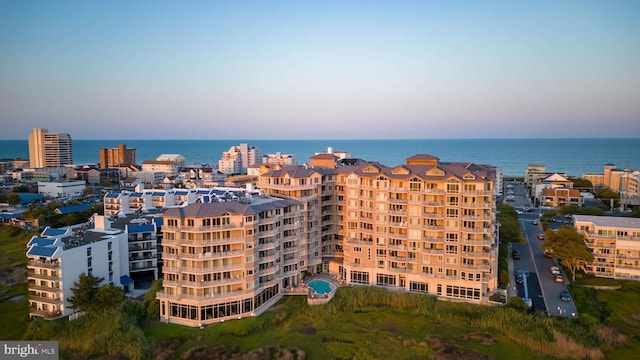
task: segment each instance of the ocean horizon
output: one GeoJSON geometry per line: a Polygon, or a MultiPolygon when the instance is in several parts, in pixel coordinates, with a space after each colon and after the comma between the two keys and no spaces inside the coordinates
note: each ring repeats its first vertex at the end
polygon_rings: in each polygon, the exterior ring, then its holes
{"type": "MultiPolygon", "coordinates": [[[[586,173],[602,173],[604,165],[612,163],[621,168],[640,169],[640,138],[520,138],[508,139],[498,138],[494,139],[350,139],[278,140],[258,139],[236,140],[130,139],[124,140],[73,139],[73,159],[75,164],[93,164],[99,162],[99,149],[116,147],[123,143],[129,148],[135,148],[137,164],[147,160],[153,160],[162,154],[180,154],[186,157],[188,165],[216,165],[222,154],[232,146],[244,143],[260,148],[263,154],[279,153],[295,155],[299,164],[307,162],[310,157],[329,148],[338,151],[350,152],[354,158],[375,161],[387,166],[403,165],[407,158],[416,154],[429,154],[437,157],[444,162],[470,162],[500,167],[506,176],[523,176],[528,164],[544,164],[548,172],[556,172],[579,177],[586,173]]],[[[0,158],[7,159],[23,158],[28,159],[28,140],[0,140],[0,158]]]]}

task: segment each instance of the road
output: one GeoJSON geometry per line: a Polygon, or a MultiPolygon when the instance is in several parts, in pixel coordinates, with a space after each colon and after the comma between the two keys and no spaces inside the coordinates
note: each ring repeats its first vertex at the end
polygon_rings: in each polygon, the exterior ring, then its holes
{"type": "MultiPolygon", "coordinates": [[[[567,290],[570,279],[555,259],[545,257],[541,246],[543,241],[538,239],[538,235],[544,232],[539,221],[541,216],[537,211],[527,212],[530,204],[526,194],[524,184],[520,183],[512,183],[516,201],[508,203],[520,211],[519,218],[523,235],[526,240],[526,244],[510,244],[510,261],[513,265],[513,270],[520,269],[528,272],[527,284],[529,297],[532,301],[534,310],[548,313],[550,315],[570,317],[579,315],[573,302],[561,302],[560,295],[563,290],[567,290]],[[549,269],[553,266],[558,266],[566,282],[560,283],[555,281],[555,277],[549,269]],[[520,251],[520,260],[512,260],[511,253],[514,248],[520,251]]],[[[557,221],[549,223],[551,228],[556,228],[565,224],[563,217],[556,217],[557,221]]],[[[517,296],[524,297],[524,285],[517,285],[509,290],[516,290],[517,296]]],[[[512,271],[512,284],[515,284],[515,278],[512,271]]]]}

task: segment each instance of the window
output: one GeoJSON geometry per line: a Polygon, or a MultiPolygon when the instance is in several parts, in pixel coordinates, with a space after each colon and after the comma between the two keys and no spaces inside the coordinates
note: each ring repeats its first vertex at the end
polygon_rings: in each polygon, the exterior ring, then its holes
{"type": "Polygon", "coordinates": [[[92,256],[92,249],[91,247],[87,247],[86,253],[88,258],[89,257],[92,256]]]}
{"type": "Polygon", "coordinates": [[[396,284],[396,278],[394,275],[378,274],[377,275],[376,279],[377,281],[376,285],[381,286],[395,286],[396,284]]]}
{"type": "Polygon", "coordinates": [[[411,281],[410,284],[410,291],[413,292],[424,293],[428,293],[428,285],[427,283],[411,281]]]}
{"type": "Polygon", "coordinates": [[[365,272],[355,271],[351,271],[351,282],[361,284],[369,284],[369,273],[365,272]]]}

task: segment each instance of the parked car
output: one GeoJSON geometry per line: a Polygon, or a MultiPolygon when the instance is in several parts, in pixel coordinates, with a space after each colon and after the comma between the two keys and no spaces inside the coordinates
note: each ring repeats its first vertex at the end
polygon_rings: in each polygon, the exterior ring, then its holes
{"type": "Polygon", "coordinates": [[[571,298],[569,292],[565,290],[564,290],[560,293],[560,297],[561,301],[566,302],[570,302],[571,300],[571,298]]]}
{"type": "Polygon", "coordinates": [[[540,240],[544,240],[545,239],[545,235],[541,233],[538,235],[538,239],[540,240]]]}
{"type": "Polygon", "coordinates": [[[533,225],[538,225],[538,221],[535,220],[533,221],[532,222],[533,225]]]}
{"type": "Polygon", "coordinates": [[[520,258],[520,253],[517,249],[513,249],[512,252],[512,256],[514,260],[519,260],[520,258]]]}
{"type": "Polygon", "coordinates": [[[550,248],[545,248],[544,251],[544,256],[548,258],[552,258],[553,252],[554,251],[550,248]]]}
{"type": "Polygon", "coordinates": [[[559,267],[555,266],[551,266],[553,267],[550,267],[550,270],[553,275],[556,276],[561,274],[560,271],[559,267]]]}
{"type": "Polygon", "coordinates": [[[562,275],[556,275],[555,278],[555,282],[560,283],[564,283],[564,279],[562,275]]]}

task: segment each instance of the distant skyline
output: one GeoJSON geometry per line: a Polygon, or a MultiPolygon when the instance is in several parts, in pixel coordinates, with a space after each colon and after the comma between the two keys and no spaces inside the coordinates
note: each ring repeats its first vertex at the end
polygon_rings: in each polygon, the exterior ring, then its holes
{"type": "Polygon", "coordinates": [[[581,0],[524,2],[506,1],[110,1],[104,2],[0,0],[0,139],[27,139],[33,128],[47,128],[51,132],[68,133],[75,139],[407,139],[640,137],[640,1],[595,1],[581,0]]]}

